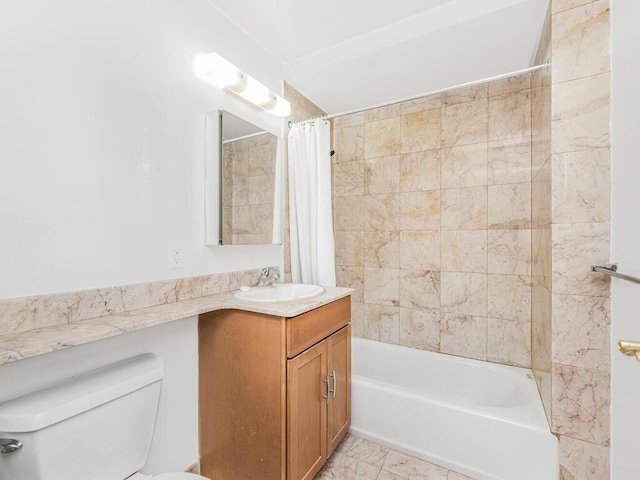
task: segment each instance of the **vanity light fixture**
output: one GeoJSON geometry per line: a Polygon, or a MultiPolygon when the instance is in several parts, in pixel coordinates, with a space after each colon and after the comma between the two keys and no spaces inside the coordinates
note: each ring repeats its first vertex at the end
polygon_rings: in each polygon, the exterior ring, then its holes
{"type": "Polygon", "coordinates": [[[265,86],[252,77],[240,71],[237,67],[217,53],[213,52],[208,54],[199,54],[194,61],[194,69],[197,77],[219,88],[228,90],[236,94],[252,104],[280,117],[288,117],[291,112],[291,107],[288,101],[271,91],[265,86]]]}

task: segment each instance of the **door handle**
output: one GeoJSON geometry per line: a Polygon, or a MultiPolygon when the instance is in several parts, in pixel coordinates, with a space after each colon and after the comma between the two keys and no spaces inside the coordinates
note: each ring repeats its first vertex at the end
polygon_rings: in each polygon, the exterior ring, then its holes
{"type": "Polygon", "coordinates": [[[630,356],[635,356],[636,360],[640,361],[640,341],[620,340],[618,343],[618,347],[619,351],[625,355],[630,356]]]}

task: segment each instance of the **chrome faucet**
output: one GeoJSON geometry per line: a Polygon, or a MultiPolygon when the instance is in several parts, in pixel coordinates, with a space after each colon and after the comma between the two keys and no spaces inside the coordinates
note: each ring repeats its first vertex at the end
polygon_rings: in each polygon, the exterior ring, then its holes
{"type": "Polygon", "coordinates": [[[278,268],[274,267],[267,267],[262,269],[258,278],[256,284],[252,285],[252,287],[261,287],[272,286],[272,284],[280,279],[280,274],[279,276],[278,268]]]}

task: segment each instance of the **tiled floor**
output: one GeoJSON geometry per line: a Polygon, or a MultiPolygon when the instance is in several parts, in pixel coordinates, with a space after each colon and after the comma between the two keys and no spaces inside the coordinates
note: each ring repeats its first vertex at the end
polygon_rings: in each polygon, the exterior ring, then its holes
{"type": "Polygon", "coordinates": [[[424,461],[390,449],[386,447],[360,437],[348,433],[345,438],[337,448],[321,471],[317,475],[314,480],[454,480],[473,480],[468,477],[424,461]]]}

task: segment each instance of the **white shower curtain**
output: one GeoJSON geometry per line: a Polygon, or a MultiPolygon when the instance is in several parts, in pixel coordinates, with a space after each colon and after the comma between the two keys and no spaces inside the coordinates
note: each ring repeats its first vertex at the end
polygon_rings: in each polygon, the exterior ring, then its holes
{"type": "Polygon", "coordinates": [[[289,208],[290,226],[290,246],[292,282],[297,283],[308,283],[326,286],[335,286],[335,252],[333,232],[331,186],[330,141],[330,127],[328,122],[322,118],[293,124],[288,137],[289,208]]]}

